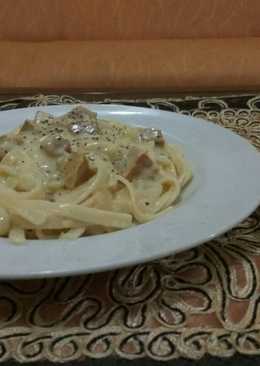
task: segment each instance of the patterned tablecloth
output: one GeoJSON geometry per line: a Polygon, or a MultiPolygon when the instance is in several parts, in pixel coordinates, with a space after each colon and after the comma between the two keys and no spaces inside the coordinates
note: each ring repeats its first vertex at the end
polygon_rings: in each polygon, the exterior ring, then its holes
{"type": "MultiPolygon", "coordinates": [[[[237,352],[245,354],[260,354],[260,210],[257,210],[239,226],[215,240],[183,253],[146,264],[105,273],[69,278],[0,282],[0,361],[12,358],[20,362],[47,359],[60,362],[89,357],[101,358],[113,355],[129,359],[148,357],[159,360],[167,360],[180,357],[193,358],[197,359],[206,354],[221,356],[230,356],[237,352]]],[[[173,111],[207,119],[231,129],[250,140],[256,147],[260,148],[260,96],[244,95],[245,96],[167,98],[128,100],[112,100],[114,102],[173,111]]],[[[0,110],[39,105],[79,102],[77,97],[51,95],[22,98],[0,102],[0,110]]],[[[104,100],[108,104],[111,100],[104,100]]]]}

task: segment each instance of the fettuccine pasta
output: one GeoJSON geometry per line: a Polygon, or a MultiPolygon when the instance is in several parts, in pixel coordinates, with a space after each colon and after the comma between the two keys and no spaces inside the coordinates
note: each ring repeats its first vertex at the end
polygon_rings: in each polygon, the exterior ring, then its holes
{"type": "Polygon", "coordinates": [[[183,189],[193,176],[189,165],[178,147],[167,143],[161,131],[157,129],[149,128],[130,127],[120,123],[99,119],[95,113],[79,105],[64,115],[56,117],[44,112],[37,112],[34,119],[25,121],[22,126],[11,133],[0,137],[0,236],[9,236],[12,242],[20,243],[27,239],[46,239],[51,238],[74,239],[82,236],[106,233],[149,221],[172,206],[180,196],[183,189]]]}

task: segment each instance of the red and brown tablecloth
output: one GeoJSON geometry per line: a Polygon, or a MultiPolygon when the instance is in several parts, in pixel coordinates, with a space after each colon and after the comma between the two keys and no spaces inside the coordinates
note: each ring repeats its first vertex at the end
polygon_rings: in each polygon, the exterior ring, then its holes
{"type": "MultiPolygon", "coordinates": [[[[214,240],[191,250],[153,262],[104,273],[63,278],[0,282],[0,362],[11,358],[20,362],[43,360],[63,362],[71,360],[81,360],[89,357],[100,358],[111,356],[132,359],[144,357],[160,360],[167,360],[181,357],[198,359],[207,354],[228,357],[237,352],[245,354],[260,354],[260,209],[233,230],[214,240]]],[[[226,127],[247,138],[250,142],[260,149],[260,95],[235,95],[237,96],[121,99],[103,99],[105,103],[120,103],[172,111],[207,119],[226,127]]],[[[84,96],[39,95],[31,97],[17,98],[0,101],[0,110],[52,104],[75,103],[84,100],[84,96]]]]}

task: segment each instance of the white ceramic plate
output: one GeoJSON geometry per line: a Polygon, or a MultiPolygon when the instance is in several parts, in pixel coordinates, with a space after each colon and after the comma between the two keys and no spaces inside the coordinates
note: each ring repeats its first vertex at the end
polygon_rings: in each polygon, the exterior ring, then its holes
{"type": "MultiPolygon", "coordinates": [[[[161,128],[166,135],[168,140],[182,145],[186,156],[191,162],[194,174],[193,181],[184,193],[183,198],[176,209],[149,223],[113,233],[82,238],[74,241],[50,240],[46,241],[38,240],[32,240],[21,246],[12,245],[5,239],[0,239],[0,278],[30,278],[69,275],[106,270],[150,260],[168,255],[194,246],[214,238],[235,226],[251,213],[260,204],[260,154],[247,141],[225,129],[206,121],[185,116],[174,113],[150,109],[113,105],[91,105],[90,108],[104,118],[122,121],[130,125],[136,125],[161,128]]],[[[0,133],[4,133],[20,124],[27,118],[32,117],[37,110],[44,110],[57,115],[63,114],[71,109],[72,105],[53,106],[21,109],[0,112],[0,133]]]]}

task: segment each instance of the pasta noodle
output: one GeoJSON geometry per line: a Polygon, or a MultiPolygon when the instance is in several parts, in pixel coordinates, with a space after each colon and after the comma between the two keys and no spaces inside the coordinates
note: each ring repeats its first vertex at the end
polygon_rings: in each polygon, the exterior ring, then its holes
{"type": "Polygon", "coordinates": [[[41,239],[56,238],[72,240],[82,236],[106,233],[130,227],[139,223],[144,223],[151,220],[172,206],[180,196],[185,186],[192,178],[191,168],[178,147],[167,143],[161,131],[157,129],[149,128],[130,127],[117,122],[102,120],[93,112],[79,105],[64,115],[57,117],[38,111],[32,120],[26,120],[23,125],[11,133],[0,137],[0,236],[8,236],[12,242],[20,243],[29,238],[41,239]]]}

